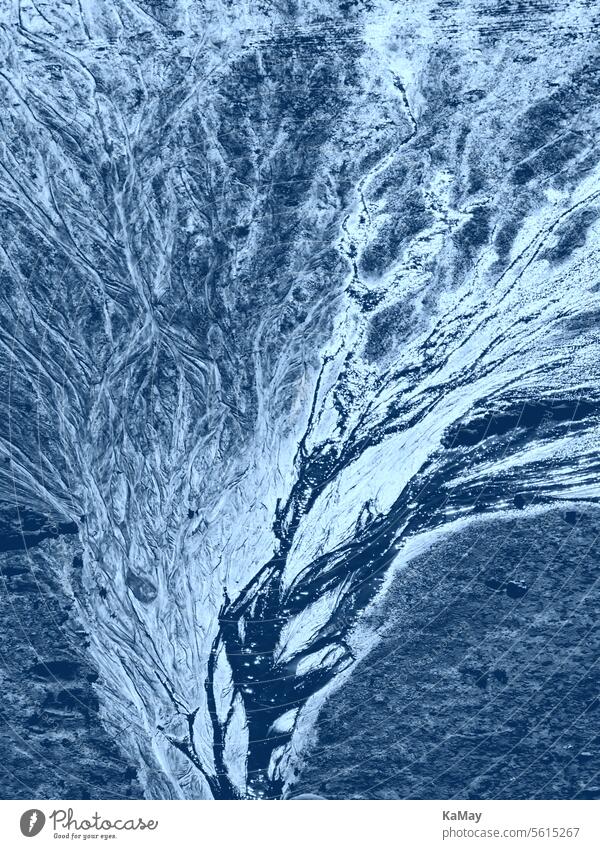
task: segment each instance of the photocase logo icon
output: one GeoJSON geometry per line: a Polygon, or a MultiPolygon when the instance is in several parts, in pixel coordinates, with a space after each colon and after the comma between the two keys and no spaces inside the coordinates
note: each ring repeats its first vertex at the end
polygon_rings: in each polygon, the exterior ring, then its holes
{"type": "Polygon", "coordinates": [[[38,809],[31,809],[24,812],[20,819],[20,828],[23,835],[28,837],[32,837],[38,835],[44,827],[46,818],[43,812],[38,809]]]}

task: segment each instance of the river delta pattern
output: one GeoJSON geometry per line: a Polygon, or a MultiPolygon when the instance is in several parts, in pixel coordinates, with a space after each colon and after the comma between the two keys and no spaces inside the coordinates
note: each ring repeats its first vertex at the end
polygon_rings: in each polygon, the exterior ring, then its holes
{"type": "Polygon", "coordinates": [[[596,797],[598,786],[597,568],[599,408],[600,61],[598,0],[355,0],[280,2],[208,0],[15,0],[0,6],[0,395],[1,769],[4,798],[266,799],[313,792],[338,797],[596,797]],[[535,648],[540,657],[517,692],[510,683],[535,648]],[[480,723],[458,732],[456,718],[484,712],[480,723]]]}

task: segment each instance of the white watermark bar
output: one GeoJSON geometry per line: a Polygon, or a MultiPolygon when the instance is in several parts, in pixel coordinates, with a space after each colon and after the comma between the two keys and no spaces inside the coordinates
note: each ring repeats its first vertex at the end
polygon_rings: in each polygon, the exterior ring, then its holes
{"type": "Polygon", "coordinates": [[[182,847],[265,849],[280,847],[287,849],[380,849],[434,849],[438,847],[551,847],[566,849],[600,849],[600,801],[340,801],[300,799],[285,801],[240,802],[236,801],[0,801],[0,846],[4,849],[28,845],[34,847],[71,844],[124,847],[130,846],[175,849],[182,847]]]}

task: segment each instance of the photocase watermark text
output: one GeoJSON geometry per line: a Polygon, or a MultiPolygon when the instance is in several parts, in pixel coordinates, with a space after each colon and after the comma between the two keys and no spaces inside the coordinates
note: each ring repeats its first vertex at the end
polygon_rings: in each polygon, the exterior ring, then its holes
{"type": "Polygon", "coordinates": [[[108,839],[116,837],[115,832],[152,831],[158,827],[158,820],[141,818],[119,818],[112,820],[96,812],[90,817],[75,818],[73,808],[55,810],[48,816],[48,820],[52,825],[54,832],[54,837],[58,839],[108,839]]]}

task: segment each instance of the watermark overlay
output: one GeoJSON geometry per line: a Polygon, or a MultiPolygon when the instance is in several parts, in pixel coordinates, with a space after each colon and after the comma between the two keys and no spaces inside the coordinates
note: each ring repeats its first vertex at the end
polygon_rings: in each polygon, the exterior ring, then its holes
{"type": "Polygon", "coordinates": [[[29,809],[20,816],[20,825],[21,833],[26,837],[33,837],[39,835],[47,822],[53,833],[53,837],[59,839],[91,839],[99,837],[106,839],[115,838],[120,832],[130,832],[154,831],[158,826],[158,820],[151,818],[121,816],[113,819],[95,811],[92,815],[80,816],[76,815],[72,807],[55,809],[47,816],[40,809],[29,809]]]}
{"type": "Polygon", "coordinates": [[[20,825],[21,833],[27,837],[35,837],[41,832],[44,827],[46,820],[44,813],[38,809],[29,809],[23,813],[20,819],[20,825]]]}
{"type": "Polygon", "coordinates": [[[600,849],[600,800],[326,800],[307,793],[302,795],[308,808],[288,807],[287,802],[297,800],[267,801],[247,805],[235,800],[35,800],[0,800],[0,849],[17,849],[21,846],[45,847],[75,841],[81,844],[112,842],[119,849],[164,849],[169,846],[184,849],[208,846],[242,846],[246,849],[265,849],[265,835],[284,835],[285,849],[305,849],[309,847],[343,847],[347,849],[364,849],[370,847],[441,849],[480,847],[523,849],[530,846],[564,849],[600,849]]]}

